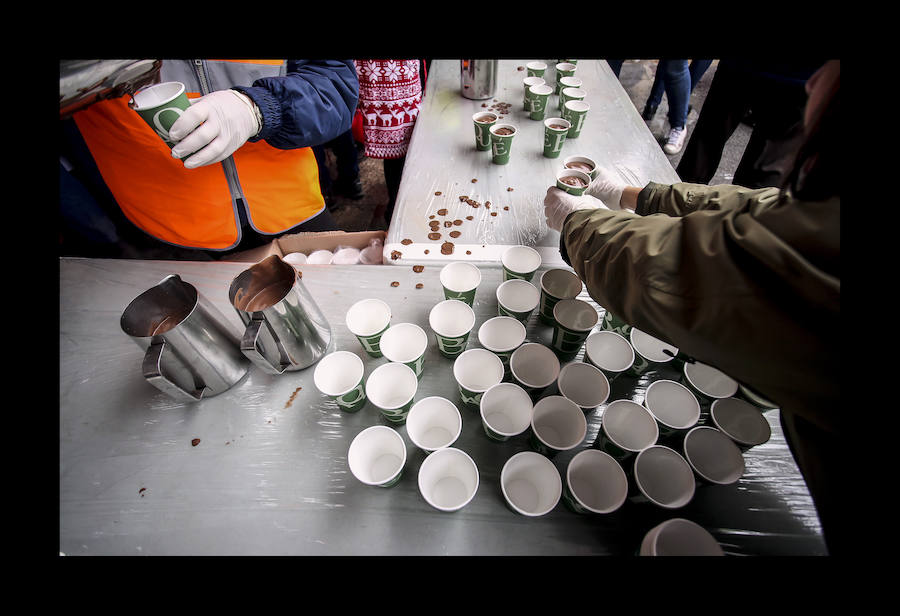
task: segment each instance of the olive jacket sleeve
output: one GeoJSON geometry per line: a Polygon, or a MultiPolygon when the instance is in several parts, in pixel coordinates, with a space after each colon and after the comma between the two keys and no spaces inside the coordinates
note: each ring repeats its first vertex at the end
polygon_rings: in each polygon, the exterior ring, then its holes
{"type": "Polygon", "coordinates": [[[727,185],[715,186],[681,183],[666,185],[650,183],[641,191],[635,211],[579,210],[568,216],[561,233],[561,248],[596,303],[634,326],[672,344],[695,359],[714,366],[828,432],[836,429],[840,374],[838,370],[840,298],[840,198],[818,203],[779,198],[778,188],[750,189],[727,185]]]}

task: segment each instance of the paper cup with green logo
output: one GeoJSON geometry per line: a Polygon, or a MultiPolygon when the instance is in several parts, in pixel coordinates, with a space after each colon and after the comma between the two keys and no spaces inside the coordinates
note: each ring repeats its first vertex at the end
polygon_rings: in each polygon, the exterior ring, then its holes
{"type": "Polygon", "coordinates": [[[380,339],[389,326],[392,314],[389,306],[383,300],[372,298],[367,298],[354,303],[347,312],[345,319],[346,326],[356,337],[367,354],[377,358],[382,357],[380,346],[380,339]]]}
{"type": "Polygon", "coordinates": [[[429,396],[418,401],[413,405],[407,417],[406,427],[410,440],[427,454],[441,448],[451,446],[460,435],[462,426],[462,419],[458,409],[450,400],[439,396],[429,396]]]}
{"type": "Polygon", "coordinates": [[[413,370],[405,364],[394,362],[390,362],[377,367],[370,375],[366,383],[366,394],[370,402],[380,409],[381,413],[386,419],[395,424],[403,424],[413,403],[413,399],[416,393],[418,385],[418,380],[413,370]]]}
{"type": "Polygon", "coordinates": [[[502,165],[509,162],[512,143],[517,131],[516,127],[510,124],[496,124],[489,129],[491,137],[492,163],[502,165]]]}
{"type": "Polygon", "coordinates": [[[475,322],[475,313],[469,305],[459,300],[446,300],[435,305],[429,313],[429,324],[436,337],[439,352],[445,357],[453,359],[462,353],[465,349],[468,338],[475,322]]]}
{"type": "Polygon", "coordinates": [[[658,439],[658,425],[652,414],[643,406],[631,400],[621,399],[609,403],[602,413],[600,427],[594,447],[607,453],[624,465],[628,463],[639,452],[655,444],[658,439]]]}
{"type": "Polygon", "coordinates": [[[482,395],[479,407],[482,424],[485,433],[489,439],[499,442],[506,441],[525,432],[529,428],[533,410],[533,403],[527,392],[515,383],[501,382],[491,387],[482,395]]]}
{"type": "Polygon", "coordinates": [[[498,316],[487,320],[481,325],[478,331],[478,339],[482,346],[499,357],[504,366],[504,375],[508,371],[509,359],[512,353],[526,340],[526,326],[520,321],[512,317],[504,316],[498,316]]]}
{"type": "Polygon", "coordinates": [[[490,127],[496,123],[498,118],[496,114],[489,112],[478,112],[473,115],[473,120],[475,136],[476,149],[480,151],[486,151],[491,149],[490,127]]]}
{"type": "Polygon", "coordinates": [[[585,342],[585,349],[584,360],[602,371],[610,382],[625,373],[634,363],[634,350],[630,343],[621,335],[612,331],[601,330],[590,334],[585,342]]]}
{"type": "Polygon", "coordinates": [[[541,399],[535,404],[532,416],[529,444],[534,451],[548,457],[553,457],[559,453],[573,449],[582,443],[587,433],[587,423],[585,415],[579,406],[572,401],[560,395],[550,395],[541,399]]]}
{"type": "Polygon", "coordinates": [[[538,343],[526,342],[514,351],[510,358],[510,370],[514,382],[527,392],[533,401],[539,399],[557,380],[560,370],[560,362],[556,355],[547,347],[538,343]]]}
{"type": "Polygon", "coordinates": [[[502,468],[500,476],[500,486],[507,507],[517,514],[529,517],[537,517],[545,515],[554,509],[560,500],[562,492],[562,483],[560,475],[554,463],[544,456],[534,452],[522,451],[511,456],[502,468]]]}
{"type": "Polygon", "coordinates": [[[545,80],[541,77],[535,76],[531,76],[523,79],[524,90],[523,99],[523,109],[530,112],[531,110],[529,100],[529,89],[531,86],[542,85],[546,84],[545,80]]]}
{"type": "Polygon", "coordinates": [[[581,293],[583,285],[581,280],[574,272],[564,269],[557,268],[544,271],[540,280],[540,301],[539,318],[544,324],[555,324],[553,312],[556,303],[563,299],[574,299],[581,293]]]}
{"type": "Polygon", "coordinates": [[[710,416],[709,423],[734,441],[741,451],[746,451],[751,448],[768,442],[771,436],[771,428],[765,416],[753,405],[738,398],[731,397],[714,400],[710,407],[710,416]]]}
{"type": "Polygon", "coordinates": [[[511,317],[525,323],[540,302],[540,290],[529,281],[516,278],[512,278],[498,285],[496,292],[496,296],[498,304],[498,315],[511,317]]]}
{"type": "Polygon", "coordinates": [[[610,455],[595,449],[585,449],[571,458],[566,470],[562,496],[565,506],[575,513],[588,515],[613,513],[621,507],[628,495],[628,483],[626,474],[619,463],[610,455]]]}
{"type": "Polygon", "coordinates": [[[471,306],[482,277],[479,268],[469,262],[457,261],[445,265],[440,272],[440,281],[442,285],[445,299],[453,299],[461,301],[471,306]]]}
{"type": "Polygon", "coordinates": [[[401,435],[391,427],[375,425],[363,430],[352,440],[347,457],[348,465],[354,477],[366,485],[388,488],[394,486],[400,480],[407,456],[406,445],[401,435]]]}
{"type": "Polygon", "coordinates": [[[556,64],[556,84],[554,93],[558,94],[562,86],[560,79],[566,77],[574,76],[577,67],[575,63],[566,61],[556,64]]]}
{"type": "Polygon", "coordinates": [[[531,61],[526,64],[526,69],[528,77],[534,76],[543,78],[545,71],[547,67],[547,64],[541,61],[531,61]]]}
{"type": "Polygon", "coordinates": [[[599,169],[596,162],[587,156],[579,155],[572,156],[566,157],[563,162],[563,167],[567,169],[574,169],[588,174],[592,180],[596,179],[599,174],[599,169]]]}
{"type": "Polygon", "coordinates": [[[556,177],[556,187],[572,195],[579,196],[583,195],[592,180],[588,174],[576,169],[564,169],[557,172],[556,177]]]}
{"type": "Polygon", "coordinates": [[[708,485],[729,485],[735,483],[744,474],[745,468],[743,453],[732,439],[717,429],[709,426],[696,426],[685,434],[682,446],[685,459],[694,471],[700,484],[708,485]]]}
{"type": "Polygon", "coordinates": [[[562,87],[559,94],[559,107],[560,111],[565,110],[565,103],[571,100],[576,100],[583,101],[587,95],[586,91],[580,88],[570,87],[562,87]]]}
{"type": "Polygon", "coordinates": [[[678,353],[678,348],[632,326],[628,336],[635,353],[635,361],[630,371],[631,376],[639,376],[650,370],[655,370],[671,361],[678,353]]]}
{"type": "Polygon", "coordinates": [[[608,310],[607,309],[601,322],[601,329],[614,332],[628,339],[632,326],[608,310]]]}
{"type": "Polygon", "coordinates": [[[679,509],[687,505],[694,496],[696,485],[694,473],[687,461],[676,451],[663,445],[653,445],[639,452],[635,457],[631,473],[633,480],[628,499],[635,503],[648,503],[667,510],[679,509]]]}
{"type": "Polygon", "coordinates": [[[696,425],[700,418],[701,409],[698,400],[690,390],[680,383],[666,379],[653,381],[647,388],[644,401],[644,405],[651,413],[658,423],[660,439],[681,436],[696,425]]]}
{"type": "Polygon", "coordinates": [[[569,88],[581,88],[584,82],[579,78],[574,76],[565,76],[560,78],[560,87],[561,87],[558,105],[559,110],[562,111],[564,102],[562,95],[562,90],[569,88]]]}
{"type": "Polygon", "coordinates": [[[364,368],[363,361],[354,353],[346,351],[335,351],[322,358],[317,364],[314,374],[314,384],[320,392],[333,399],[341,410],[350,413],[358,412],[366,404],[366,395],[363,382],[364,368]]]}
{"type": "Polygon", "coordinates": [[[583,362],[573,362],[563,366],[557,380],[557,386],[560,394],[576,403],[586,414],[606,402],[610,392],[609,382],[603,373],[593,365],[583,362]]]}
{"type": "Polygon", "coordinates": [[[465,351],[456,358],[453,367],[453,374],[458,386],[460,398],[465,405],[473,410],[477,410],[483,394],[491,387],[501,382],[504,376],[504,368],[502,362],[498,356],[492,352],[485,349],[476,348],[465,351]]]}
{"type": "Polygon", "coordinates": [[[560,118],[548,118],[544,122],[543,156],[547,158],[558,158],[561,152],[571,124],[567,120],[560,118]]]}
{"type": "Polygon", "coordinates": [[[381,337],[380,347],[384,356],[390,361],[404,364],[410,367],[416,375],[417,379],[421,379],[424,369],[424,359],[428,341],[427,333],[418,325],[411,323],[399,323],[388,328],[381,337]]]}
{"type": "Polygon", "coordinates": [[[551,346],[561,360],[565,361],[573,359],[581,349],[587,337],[599,320],[599,316],[596,310],[591,304],[579,299],[561,299],[553,308],[554,324],[551,346]]]}
{"type": "Polygon", "coordinates": [[[578,137],[583,128],[586,117],[590,109],[590,105],[586,102],[582,100],[571,100],[566,102],[563,107],[562,116],[572,124],[567,136],[568,139],[573,139],[578,137]]]}
{"type": "Polygon", "coordinates": [[[160,137],[170,148],[174,146],[176,142],[172,141],[168,132],[171,127],[190,105],[184,84],[180,82],[165,82],[146,87],[136,91],[129,104],[160,137]]]}
{"type": "Polygon", "coordinates": [[[695,522],[682,518],[671,518],[659,524],[646,533],[639,550],[638,556],[725,556],[724,552],[714,537],[706,530],[695,522]]]}
{"type": "Polygon", "coordinates": [[[554,91],[552,86],[545,84],[540,84],[529,87],[526,95],[527,109],[530,119],[542,121],[544,119],[550,96],[554,91]]]}
{"type": "Polygon", "coordinates": [[[695,361],[694,363],[686,362],[682,368],[681,383],[688,387],[697,397],[701,404],[709,405],[715,400],[734,396],[738,389],[738,382],[711,365],[695,361]]]}
{"type": "Polygon", "coordinates": [[[516,278],[530,281],[541,264],[542,260],[540,253],[530,246],[516,245],[505,249],[501,256],[501,263],[503,270],[503,277],[504,281],[516,278]]]}
{"type": "Polygon", "coordinates": [[[418,488],[424,500],[438,511],[449,512],[456,511],[466,506],[474,497],[479,487],[479,475],[477,466],[469,455],[456,447],[444,447],[429,454],[421,464],[418,475],[418,488]]]}

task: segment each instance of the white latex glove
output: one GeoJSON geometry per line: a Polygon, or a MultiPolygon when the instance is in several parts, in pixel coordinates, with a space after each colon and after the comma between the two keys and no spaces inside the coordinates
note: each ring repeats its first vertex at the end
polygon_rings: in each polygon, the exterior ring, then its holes
{"type": "Polygon", "coordinates": [[[544,200],[545,215],[548,226],[556,231],[560,231],[567,216],[574,211],[584,209],[595,209],[599,208],[608,209],[600,200],[588,195],[578,196],[572,195],[552,185],[548,190],[544,200]]]}
{"type": "Polygon", "coordinates": [[[621,209],[621,197],[623,192],[627,185],[620,181],[614,178],[612,174],[607,170],[602,168],[598,168],[598,176],[591,183],[584,193],[595,197],[600,200],[610,209],[621,209]]]}
{"type": "Polygon", "coordinates": [[[169,131],[170,138],[178,143],[172,148],[172,157],[179,158],[192,154],[184,162],[185,168],[194,168],[222,161],[244,144],[249,138],[257,134],[261,127],[256,114],[255,105],[250,98],[234,90],[220,90],[193,100],[191,105],[172,126],[169,131]]]}

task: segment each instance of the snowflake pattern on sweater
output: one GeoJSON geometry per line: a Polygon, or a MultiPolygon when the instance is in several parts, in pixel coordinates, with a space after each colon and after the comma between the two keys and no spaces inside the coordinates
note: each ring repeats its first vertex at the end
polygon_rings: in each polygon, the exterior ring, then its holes
{"type": "Polygon", "coordinates": [[[382,159],[393,159],[405,156],[422,100],[422,90],[419,75],[419,60],[384,60],[354,60],[359,78],[359,100],[358,107],[363,116],[363,130],[366,157],[382,159]]]}

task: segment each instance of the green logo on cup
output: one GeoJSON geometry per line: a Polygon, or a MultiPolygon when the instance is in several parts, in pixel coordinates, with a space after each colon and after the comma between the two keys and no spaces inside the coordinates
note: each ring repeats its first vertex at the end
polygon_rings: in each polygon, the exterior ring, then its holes
{"type": "Polygon", "coordinates": [[[336,404],[344,411],[352,413],[360,410],[365,405],[366,399],[362,380],[355,389],[341,396],[335,397],[336,404]]]}

